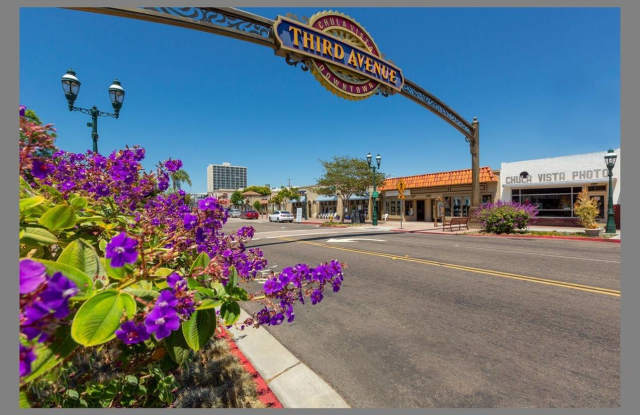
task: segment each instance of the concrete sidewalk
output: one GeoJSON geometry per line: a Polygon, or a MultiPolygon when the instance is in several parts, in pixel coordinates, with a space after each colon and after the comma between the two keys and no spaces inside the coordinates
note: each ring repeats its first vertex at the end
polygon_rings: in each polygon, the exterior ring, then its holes
{"type": "MultiPolygon", "coordinates": [[[[264,328],[246,328],[242,330],[233,327],[228,329],[232,336],[233,340],[241,351],[260,374],[275,395],[285,408],[351,408],[344,399],[327,383],[289,351],[264,328]]],[[[245,320],[250,316],[242,309],[238,322],[245,320]]]]}

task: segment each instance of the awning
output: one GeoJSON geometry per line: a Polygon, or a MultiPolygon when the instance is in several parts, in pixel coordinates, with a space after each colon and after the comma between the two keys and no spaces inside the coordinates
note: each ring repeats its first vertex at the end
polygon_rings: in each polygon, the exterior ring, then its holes
{"type": "Polygon", "coordinates": [[[363,195],[351,195],[349,199],[350,200],[352,201],[357,200],[369,200],[369,195],[367,194],[363,195]]]}
{"type": "Polygon", "coordinates": [[[317,199],[315,200],[318,202],[324,202],[337,201],[337,196],[333,195],[334,196],[324,195],[319,195],[317,199]]]}

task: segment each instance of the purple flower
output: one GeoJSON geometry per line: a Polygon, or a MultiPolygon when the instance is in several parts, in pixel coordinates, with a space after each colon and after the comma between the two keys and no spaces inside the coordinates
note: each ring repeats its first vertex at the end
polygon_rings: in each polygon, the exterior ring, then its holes
{"type": "Polygon", "coordinates": [[[19,105],[19,113],[20,117],[24,117],[25,116],[26,106],[22,105],[19,105]]]}
{"type": "Polygon", "coordinates": [[[284,320],[284,315],[281,313],[276,313],[271,319],[269,323],[271,325],[281,325],[284,320]]]}
{"type": "Polygon", "coordinates": [[[167,277],[167,282],[169,286],[173,289],[183,289],[187,286],[187,281],[177,273],[174,272],[167,277]]]}
{"type": "Polygon", "coordinates": [[[128,345],[140,343],[148,339],[150,336],[143,324],[137,324],[132,321],[125,321],[115,333],[118,338],[124,343],[128,345]]]}
{"type": "Polygon", "coordinates": [[[175,172],[181,168],[183,164],[181,160],[172,160],[170,159],[165,162],[165,166],[169,172],[175,172]]]}
{"type": "Polygon", "coordinates": [[[255,230],[253,227],[249,226],[243,226],[236,232],[238,236],[242,237],[243,238],[253,238],[255,230]]]}
{"type": "Polygon", "coordinates": [[[280,281],[276,278],[272,278],[272,279],[267,280],[264,284],[263,288],[266,295],[270,295],[280,291],[282,289],[282,285],[280,281]]]}
{"type": "Polygon", "coordinates": [[[180,320],[175,309],[168,307],[160,307],[156,306],[147,316],[144,323],[148,334],[155,334],[156,339],[160,340],[170,335],[172,331],[177,330],[180,326],[180,320]]]}
{"type": "Polygon", "coordinates": [[[195,215],[188,213],[183,216],[183,220],[184,228],[188,230],[193,228],[197,225],[198,221],[198,217],[195,215]]]}
{"type": "Polygon", "coordinates": [[[64,192],[72,190],[75,186],[75,182],[70,180],[67,180],[60,184],[60,190],[64,191],[64,192]]]}
{"type": "Polygon", "coordinates": [[[312,304],[313,305],[314,305],[320,302],[323,298],[323,296],[322,291],[321,291],[317,289],[313,291],[310,297],[312,304]]]}
{"type": "Polygon", "coordinates": [[[20,270],[19,269],[20,285],[20,294],[26,294],[31,292],[38,288],[39,285],[45,281],[46,267],[42,264],[29,259],[22,259],[19,264],[20,270]]]}
{"type": "Polygon", "coordinates": [[[35,354],[32,347],[26,347],[21,344],[19,346],[19,371],[21,377],[28,375],[31,371],[31,364],[36,358],[35,354]]]}
{"type": "Polygon", "coordinates": [[[255,315],[257,320],[260,325],[267,324],[270,320],[270,315],[269,311],[266,307],[262,309],[255,315]]]}
{"type": "Polygon", "coordinates": [[[110,263],[111,267],[121,267],[126,263],[135,263],[137,259],[138,255],[136,248],[138,241],[132,238],[128,238],[126,232],[121,232],[120,234],[111,239],[111,240],[106,247],[106,257],[111,259],[110,263]]]}
{"type": "Polygon", "coordinates": [[[39,159],[34,159],[32,162],[31,175],[37,178],[42,179],[48,176],[51,170],[51,166],[47,163],[44,162],[39,159]]]}
{"type": "Polygon", "coordinates": [[[198,209],[203,210],[208,211],[206,210],[212,211],[216,210],[218,204],[216,199],[212,197],[208,197],[204,199],[203,199],[198,202],[198,209]]]}
{"type": "Polygon", "coordinates": [[[169,290],[163,290],[158,297],[155,304],[155,308],[162,308],[164,309],[169,308],[173,308],[177,305],[178,301],[175,296],[173,292],[169,290]]]}

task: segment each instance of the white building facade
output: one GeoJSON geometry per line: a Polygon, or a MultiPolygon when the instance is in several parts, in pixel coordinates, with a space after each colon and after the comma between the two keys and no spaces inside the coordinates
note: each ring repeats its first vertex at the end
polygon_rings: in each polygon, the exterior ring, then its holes
{"type": "Polygon", "coordinates": [[[231,190],[244,189],[247,185],[247,168],[242,166],[234,166],[227,162],[218,165],[212,164],[207,166],[207,192],[211,194],[222,189],[231,190]]]}
{"type": "MultiPolygon", "coordinates": [[[[608,170],[604,159],[606,151],[533,160],[501,163],[500,175],[501,201],[524,202],[528,201],[538,206],[539,212],[535,224],[574,225],[579,224],[574,212],[574,206],[578,194],[582,191],[588,192],[589,196],[598,200],[600,208],[598,220],[604,222],[607,214],[609,183],[608,170]]],[[[620,208],[620,167],[621,163],[619,148],[614,151],[618,158],[612,172],[613,202],[618,213],[620,208]]],[[[619,212],[617,218],[619,223],[619,212]]]]}

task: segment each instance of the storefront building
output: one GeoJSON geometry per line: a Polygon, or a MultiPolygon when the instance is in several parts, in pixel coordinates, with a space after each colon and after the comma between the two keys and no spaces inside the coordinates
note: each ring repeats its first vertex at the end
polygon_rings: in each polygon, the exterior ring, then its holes
{"type": "MultiPolygon", "coordinates": [[[[441,220],[442,216],[468,216],[471,205],[472,177],[470,169],[433,173],[413,176],[390,178],[386,179],[378,189],[380,196],[378,209],[381,218],[388,213],[388,220],[400,220],[402,216],[402,201],[398,197],[397,184],[401,179],[405,184],[404,219],[408,221],[421,221],[430,222],[441,220]]],[[[489,167],[481,167],[480,172],[480,196],[483,203],[499,200],[499,175],[489,167]]]]}
{"type": "MultiPolygon", "coordinates": [[[[554,225],[581,226],[574,212],[574,205],[580,192],[585,190],[590,197],[597,199],[600,212],[597,221],[606,222],[609,186],[608,170],[604,158],[606,151],[551,158],[501,163],[500,178],[501,200],[535,204],[539,210],[538,217],[529,223],[543,225],[554,225]]],[[[620,196],[620,149],[616,149],[617,161],[612,172],[613,202],[616,213],[616,224],[619,228],[620,196]]]]}

